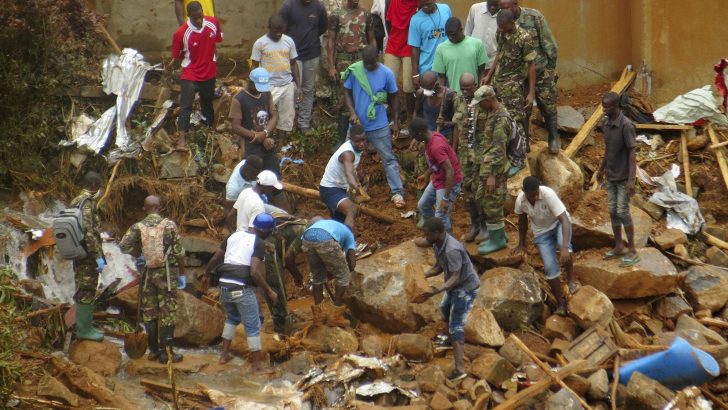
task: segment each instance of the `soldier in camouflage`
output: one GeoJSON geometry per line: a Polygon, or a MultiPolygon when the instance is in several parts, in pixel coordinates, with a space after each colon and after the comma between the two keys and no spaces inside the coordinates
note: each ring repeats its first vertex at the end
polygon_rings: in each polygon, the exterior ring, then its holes
{"type": "Polygon", "coordinates": [[[470,105],[476,89],[477,80],[472,73],[464,73],[460,78],[459,83],[462,95],[456,96],[453,120],[455,124],[453,138],[453,147],[458,154],[458,158],[464,178],[461,186],[468,208],[471,220],[471,229],[469,233],[463,236],[462,240],[468,242],[487,240],[487,231],[480,207],[474,199],[480,183],[478,176],[479,163],[477,159],[477,152],[480,142],[478,137],[482,135],[482,127],[485,122],[486,115],[477,105],[470,105]]]}
{"type": "Polygon", "coordinates": [[[537,55],[533,39],[515,21],[515,17],[512,11],[508,9],[499,11],[497,19],[498,25],[497,41],[498,49],[494,69],[486,76],[484,83],[489,84],[492,77],[494,87],[499,99],[504,105],[515,121],[526,130],[535,97],[536,75],[536,69],[535,60],[537,55]],[[524,100],[524,84],[527,80],[528,86],[528,91],[524,100]]]}
{"type": "MultiPolygon", "coordinates": [[[[557,97],[556,84],[556,68],[558,49],[555,39],[545,18],[541,12],[535,9],[518,6],[518,0],[500,0],[500,9],[510,9],[514,14],[520,27],[526,31],[534,41],[537,54],[535,62],[537,71],[536,94],[536,103],[545,121],[548,133],[549,149],[552,154],[557,154],[561,147],[560,138],[558,134],[557,113],[556,101],[557,97]]],[[[528,128],[525,133],[528,134],[528,128]]]]}
{"type": "MultiPolygon", "coordinates": [[[[176,295],[177,289],[185,288],[186,282],[184,258],[185,251],[181,244],[176,224],[172,221],[160,216],[161,202],[157,196],[147,196],[143,204],[148,216],[128,229],[120,244],[121,251],[139,258],[144,257],[146,265],[141,280],[141,314],[148,336],[149,360],[157,360],[161,363],[167,363],[168,359],[166,348],[172,349],[177,302],[176,295]]],[[[172,352],[172,362],[180,362],[184,356],[172,352]]]]}
{"type": "Polygon", "coordinates": [[[479,176],[482,182],[476,197],[484,213],[487,225],[488,235],[488,240],[481,242],[477,252],[482,255],[491,253],[506,247],[507,241],[504,224],[504,208],[507,192],[507,179],[510,166],[507,156],[507,145],[513,130],[513,124],[509,118],[509,114],[505,107],[499,103],[493,88],[489,86],[482,86],[476,91],[471,104],[477,104],[482,111],[486,113],[485,125],[482,129],[482,138],[477,157],[480,161],[479,176]]]}
{"type": "Polygon", "coordinates": [[[96,203],[101,194],[102,180],[100,175],[95,172],[87,172],[83,180],[83,190],[77,197],[73,199],[70,205],[74,207],[81,206],[82,216],[85,233],[84,239],[87,256],[73,262],[74,268],[76,313],[75,337],[79,339],[99,341],[103,340],[103,334],[93,327],[93,314],[99,275],[106,264],[102,248],[102,242],[99,231],[99,222],[96,207],[96,203]]]}
{"type": "Polygon", "coordinates": [[[349,114],[343,99],[342,86],[339,82],[341,72],[345,71],[349,66],[359,60],[361,50],[369,45],[376,46],[376,39],[374,33],[372,15],[359,7],[359,0],[346,0],[344,6],[335,8],[329,14],[327,45],[326,50],[328,71],[326,77],[331,87],[331,104],[337,116],[337,127],[340,143],[345,142],[349,123],[348,119],[349,114]]]}

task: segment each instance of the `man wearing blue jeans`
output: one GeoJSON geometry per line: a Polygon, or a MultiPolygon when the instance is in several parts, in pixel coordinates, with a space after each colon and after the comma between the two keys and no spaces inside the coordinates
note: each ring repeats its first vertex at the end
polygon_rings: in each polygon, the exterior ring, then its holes
{"type": "Polygon", "coordinates": [[[349,120],[351,124],[359,124],[363,126],[369,143],[375,148],[383,164],[395,207],[400,208],[405,207],[403,186],[399,173],[399,166],[392,149],[392,131],[397,134],[399,130],[399,107],[398,90],[392,70],[377,61],[378,51],[376,47],[368,46],[361,51],[362,60],[350,65],[342,74],[342,80],[344,84],[344,94],[346,106],[349,112],[349,120]],[[393,122],[391,131],[385,103],[391,108],[393,122]]]}
{"type": "MultiPolygon", "coordinates": [[[[452,205],[460,191],[463,176],[457,156],[443,135],[438,132],[429,131],[427,120],[417,117],[409,125],[410,134],[416,141],[425,143],[424,154],[428,169],[426,173],[418,177],[418,185],[423,184],[426,179],[430,179],[420,199],[418,206],[421,216],[425,220],[434,216],[442,220],[445,230],[452,235],[452,226],[450,218],[452,205]]],[[[425,238],[417,238],[415,242],[417,246],[426,247],[430,245],[425,238]]]]}
{"type": "Polygon", "coordinates": [[[478,293],[480,281],[468,254],[463,245],[445,231],[444,223],[438,217],[425,220],[424,227],[425,238],[432,246],[436,261],[435,265],[425,273],[425,278],[434,277],[444,272],[445,283],[439,287],[432,286],[431,289],[421,294],[417,301],[422,302],[439,293],[446,292],[440,307],[443,319],[447,322],[453,349],[454,359],[454,367],[452,373],[447,377],[452,381],[460,380],[466,377],[463,364],[464,344],[464,326],[478,293]]]}
{"type": "Polygon", "coordinates": [[[260,317],[258,303],[254,287],[260,287],[267,295],[272,304],[276,304],[278,296],[268,285],[265,278],[265,240],[275,229],[276,225],[273,216],[267,213],[261,213],[256,216],[250,229],[237,231],[224,240],[207,265],[206,271],[209,275],[215,269],[219,275],[220,299],[227,316],[222,335],[222,350],[219,362],[223,365],[232,359],[229,352],[231,344],[236,332],[236,326],[242,322],[244,326],[253,369],[257,373],[269,373],[270,369],[265,372],[261,364],[260,317]]]}
{"type": "Polygon", "coordinates": [[[529,176],[524,179],[523,188],[517,197],[514,211],[519,217],[519,245],[513,250],[514,254],[520,254],[524,252],[529,219],[533,231],[534,242],[543,261],[546,278],[557,301],[558,306],[555,314],[566,314],[566,305],[561,286],[559,261],[557,257],[557,246],[560,251],[560,260],[567,274],[568,285],[571,292],[576,291],[573,275],[573,268],[571,240],[572,232],[570,218],[565,206],[552,189],[541,185],[537,177],[529,176]]]}

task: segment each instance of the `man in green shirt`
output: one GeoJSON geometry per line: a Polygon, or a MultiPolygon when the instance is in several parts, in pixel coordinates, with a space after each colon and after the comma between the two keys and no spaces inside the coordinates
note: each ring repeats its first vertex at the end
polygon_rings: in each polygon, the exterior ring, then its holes
{"type": "Polygon", "coordinates": [[[463,73],[471,73],[479,79],[482,75],[488,62],[488,58],[481,40],[464,35],[462,24],[458,18],[452,17],[447,20],[445,30],[448,40],[437,46],[433,63],[432,70],[438,74],[443,85],[447,79],[449,87],[461,95],[459,81],[463,73]]]}

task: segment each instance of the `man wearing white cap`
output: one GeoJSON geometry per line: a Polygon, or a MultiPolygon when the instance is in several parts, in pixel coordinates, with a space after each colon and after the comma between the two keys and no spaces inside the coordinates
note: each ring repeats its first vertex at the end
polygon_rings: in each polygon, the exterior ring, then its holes
{"type": "Polygon", "coordinates": [[[253,155],[259,156],[263,161],[263,169],[280,174],[279,163],[276,153],[275,129],[278,121],[278,113],[271,95],[269,83],[270,77],[268,72],[265,68],[257,67],[250,72],[248,84],[231,100],[229,116],[233,132],[237,138],[234,142],[239,146],[241,137],[244,141],[244,152],[246,157],[253,155]]]}
{"type": "Polygon", "coordinates": [[[228,229],[232,232],[246,230],[252,226],[252,222],[257,215],[265,212],[265,203],[262,197],[265,194],[268,198],[277,190],[282,191],[283,187],[275,173],[268,170],[264,170],[257,175],[256,186],[243,190],[240,194],[232,209],[228,214],[226,220],[228,229]]]}

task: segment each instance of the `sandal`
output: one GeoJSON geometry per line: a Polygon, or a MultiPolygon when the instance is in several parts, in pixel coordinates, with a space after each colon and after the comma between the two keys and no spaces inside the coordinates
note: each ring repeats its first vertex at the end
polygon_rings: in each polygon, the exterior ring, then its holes
{"type": "Polygon", "coordinates": [[[633,266],[641,261],[641,259],[639,255],[635,255],[634,257],[630,258],[626,256],[622,257],[621,260],[620,267],[629,267],[633,266]]]}
{"type": "Polygon", "coordinates": [[[604,254],[603,260],[609,260],[619,258],[624,256],[626,254],[624,253],[618,253],[613,251],[615,250],[610,250],[604,254]]]}
{"type": "Polygon", "coordinates": [[[398,209],[404,208],[406,204],[402,195],[400,194],[396,194],[392,195],[391,200],[394,204],[394,206],[398,209]]]}

